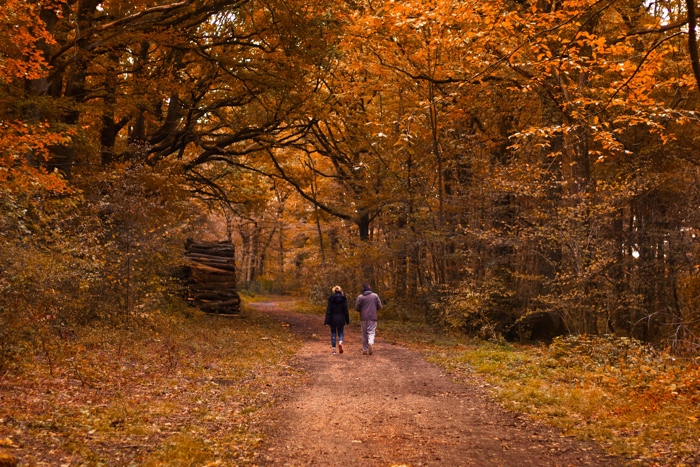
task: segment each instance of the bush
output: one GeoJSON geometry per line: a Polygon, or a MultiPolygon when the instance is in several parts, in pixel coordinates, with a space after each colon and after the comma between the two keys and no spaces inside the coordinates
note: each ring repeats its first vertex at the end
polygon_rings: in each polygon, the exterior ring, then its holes
{"type": "Polygon", "coordinates": [[[450,327],[461,330],[470,335],[484,339],[492,339],[499,340],[507,327],[515,321],[515,293],[508,285],[510,275],[505,269],[478,281],[471,273],[455,287],[447,287],[443,289],[443,293],[439,300],[432,307],[438,311],[441,322],[450,327]]]}
{"type": "Polygon", "coordinates": [[[31,193],[18,194],[5,192],[4,202],[0,206],[0,239],[5,247],[0,252],[0,343],[0,369],[12,367],[22,345],[29,345],[50,360],[52,352],[80,326],[137,327],[148,321],[150,315],[182,310],[171,299],[179,295],[178,284],[169,277],[180,260],[188,223],[177,219],[194,219],[186,194],[179,189],[178,177],[167,170],[158,173],[140,164],[126,164],[110,171],[76,177],[74,190],[70,193],[56,193],[39,189],[31,193]]]}

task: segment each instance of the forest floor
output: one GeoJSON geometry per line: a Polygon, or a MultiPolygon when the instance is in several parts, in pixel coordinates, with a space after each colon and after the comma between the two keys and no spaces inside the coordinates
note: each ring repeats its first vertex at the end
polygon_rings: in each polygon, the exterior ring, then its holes
{"type": "Polygon", "coordinates": [[[323,326],[322,307],[302,300],[248,296],[241,315],[226,317],[200,314],[145,316],[122,326],[57,328],[50,322],[38,322],[32,334],[0,373],[0,465],[39,466],[298,466],[315,465],[372,466],[603,465],[700,466],[700,366],[695,361],[681,360],[633,341],[607,337],[573,336],[548,346],[524,346],[472,340],[403,315],[387,304],[382,310],[374,356],[363,356],[355,313],[346,329],[345,353],[331,355],[328,328],[323,326]]]}
{"type": "Polygon", "coordinates": [[[291,366],[302,342],[277,321],[248,309],[236,316],[223,316],[196,314],[187,318],[164,316],[118,328],[72,328],[58,335],[46,328],[37,328],[33,331],[42,338],[43,348],[28,344],[19,354],[14,368],[0,373],[0,466],[169,466],[224,466],[253,465],[264,435],[259,428],[266,409],[275,405],[278,388],[288,388],[303,382],[303,375],[291,366]]]}
{"type": "Polygon", "coordinates": [[[258,460],[259,465],[284,466],[465,466],[532,465],[536,466],[621,465],[626,461],[607,454],[595,443],[578,441],[525,416],[510,412],[490,400],[478,384],[460,384],[437,366],[426,361],[421,354],[382,338],[382,323],[379,323],[377,344],[373,356],[363,355],[360,336],[355,325],[346,328],[344,353],[332,355],[322,316],[290,312],[289,303],[269,301],[250,304],[259,311],[289,325],[291,331],[304,339],[296,362],[306,374],[307,382],[288,391],[266,418],[263,430],[267,436],[258,460]]]}

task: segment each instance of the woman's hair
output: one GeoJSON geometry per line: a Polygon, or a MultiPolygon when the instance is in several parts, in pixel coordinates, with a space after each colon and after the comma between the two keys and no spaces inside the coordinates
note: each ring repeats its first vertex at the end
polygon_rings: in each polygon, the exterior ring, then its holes
{"type": "Polygon", "coordinates": [[[340,286],[336,285],[337,286],[332,287],[332,292],[335,293],[342,293],[342,288],[340,286]]]}

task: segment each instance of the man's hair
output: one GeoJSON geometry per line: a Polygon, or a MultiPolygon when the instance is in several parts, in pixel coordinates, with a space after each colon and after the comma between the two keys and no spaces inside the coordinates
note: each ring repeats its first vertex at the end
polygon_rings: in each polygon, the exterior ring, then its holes
{"type": "Polygon", "coordinates": [[[371,290],[370,284],[368,282],[364,282],[362,285],[363,287],[363,291],[366,290],[371,290]]]}

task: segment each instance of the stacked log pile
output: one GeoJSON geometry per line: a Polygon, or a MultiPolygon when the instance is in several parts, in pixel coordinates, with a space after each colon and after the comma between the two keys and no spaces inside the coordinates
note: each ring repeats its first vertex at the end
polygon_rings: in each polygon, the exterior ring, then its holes
{"type": "Polygon", "coordinates": [[[192,304],[207,313],[232,314],[240,313],[240,298],[236,291],[236,270],[234,256],[234,246],[229,242],[198,242],[188,239],[186,245],[186,251],[185,255],[189,260],[187,275],[187,300],[192,304]]]}

